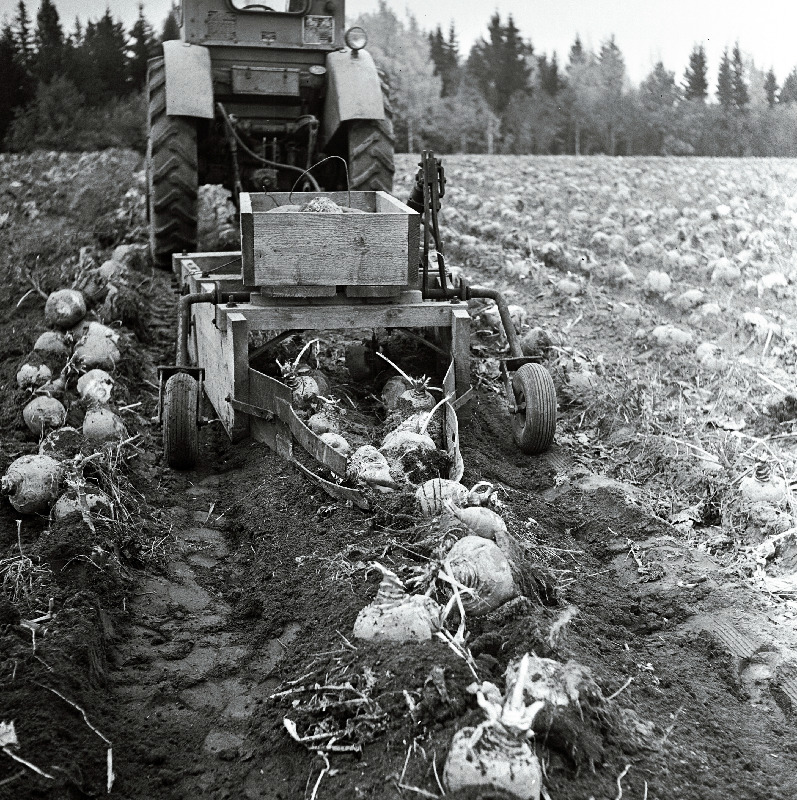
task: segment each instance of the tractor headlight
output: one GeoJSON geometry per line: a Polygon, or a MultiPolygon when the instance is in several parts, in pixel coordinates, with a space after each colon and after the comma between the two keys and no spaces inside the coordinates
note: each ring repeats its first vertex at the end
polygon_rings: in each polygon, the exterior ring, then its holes
{"type": "Polygon", "coordinates": [[[354,51],[358,51],[364,48],[367,43],[367,35],[364,29],[358,26],[355,26],[348,29],[345,34],[344,39],[347,46],[354,51]]]}

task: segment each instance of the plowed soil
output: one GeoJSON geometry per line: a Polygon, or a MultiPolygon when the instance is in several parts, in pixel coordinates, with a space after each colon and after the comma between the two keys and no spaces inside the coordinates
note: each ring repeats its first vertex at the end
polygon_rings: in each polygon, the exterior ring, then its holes
{"type": "MultiPolygon", "coordinates": [[[[429,561],[418,532],[389,506],[368,514],[335,502],[267,448],[250,440],[232,445],[216,423],[202,430],[200,468],[180,474],[167,469],[160,456],[155,365],[172,361],[177,293],[169,275],[141,268],[141,291],[149,299],[143,334],[127,333],[126,366],[118,377],[126,403],[142,402],[127,422],[142,437],[124,472],[136,501],[135,528],[122,540],[102,539],[107,560],[92,558],[97,541],[85,527],[25,517],[17,539],[17,515],[5,500],[0,508],[0,560],[29,557],[22,581],[5,574],[0,604],[0,721],[14,721],[24,764],[0,751],[0,798],[80,798],[106,795],[108,741],[112,745],[115,780],[109,796],[134,800],[192,797],[340,800],[440,797],[442,768],[454,731],[483,719],[468,686],[474,678],[466,662],[441,641],[402,645],[366,643],[352,637],[354,618],[374,596],[379,577],[368,565],[375,560],[406,576],[429,561]],[[349,728],[353,751],[312,752],[289,737],[284,719],[301,726],[324,719],[349,728]],[[36,637],[18,622],[44,617],[36,637]]],[[[505,257],[536,259],[526,231],[508,220],[503,251],[471,247],[460,221],[480,216],[472,197],[500,206],[509,192],[474,179],[477,171],[500,170],[508,182],[521,167],[544,195],[544,180],[595,180],[640,181],[653,170],[668,174],[660,160],[499,160],[448,157],[453,217],[447,219],[455,244],[448,261],[461,262],[472,279],[505,288],[559,342],[547,357],[561,392],[558,442],[543,456],[527,457],[515,449],[495,367],[502,342],[488,330],[474,336],[473,381],[478,387],[471,418],[461,429],[466,485],[488,480],[499,488],[506,523],[533,556],[541,591],[467,623],[478,678],[502,684],[507,662],[527,652],[588,666],[605,698],[605,714],[574,721],[569,734],[535,738],[547,793],[554,800],[600,798],[797,798],[797,632],[789,597],[761,590],[747,554],[765,535],[728,519],[683,526],[673,515],[721,489],[730,509],[740,467],[718,486],[651,436],[679,438],[683,429],[646,427],[650,408],[619,397],[639,380],[652,392],[651,361],[658,367],[656,387],[678,407],[684,388],[702,389],[692,350],[652,351],[636,333],[640,324],[679,319],[665,299],[575,273],[592,287],[576,298],[551,287],[568,269],[541,261],[523,281],[505,272],[505,257]],[[598,378],[587,399],[574,397],[566,379],[580,353],[598,378]]],[[[118,243],[145,241],[139,161],[129,153],[108,153],[92,158],[46,154],[2,159],[0,306],[1,468],[38,445],[20,422],[24,396],[15,389],[15,370],[44,326],[39,294],[18,301],[37,279],[46,293],[67,283],[80,246],[94,247],[100,260],[118,243]],[[130,207],[127,217],[107,211],[130,207]]],[[[398,197],[407,193],[417,158],[398,158],[398,197]]],[[[752,299],[722,291],[725,314],[748,309],[752,299]]],[[[794,168],[775,162],[785,195],[797,192],[794,168]]],[[[763,363],[768,354],[761,339],[745,350],[763,363]]],[[[762,438],[762,413],[741,411],[762,438]]],[[[710,277],[695,270],[688,281],[711,289],[710,277]]],[[[652,264],[632,262],[640,285],[652,264]]],[[[738,162],[738,193],[752,162],[738,162]]],[[[776,308],[793,307],[794,297],[782,297],[776,308]]],[[[344,357],[332,338],[332,360],[344,357]]],[[[774,343],[787,351],[785,332],[774,343]]]]}

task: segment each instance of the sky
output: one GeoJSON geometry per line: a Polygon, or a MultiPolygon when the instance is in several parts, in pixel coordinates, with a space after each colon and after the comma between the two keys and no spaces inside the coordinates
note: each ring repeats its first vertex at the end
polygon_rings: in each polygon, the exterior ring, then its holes
{"type": "MultiPolygon", "coordinates": [[[[613,33],[624,56],[631,81],[638,84],[660,59],[680,80],[694,44],[701,42],[706,46],[712,82],[723,49],[739,41],[742,51],[752,57],[760,69],[774,68],[779,84],[797,64],[797,49],[794,44],[797,27],[797,0],[601,0],[428,0],[387,0],[388,4],[402,19],[407,11],[415,16],[422,28],[429,30],[440,24],[445,31],[453,20],[464,52],[481,36],[486,36],[490,16],[497,10],[504,20],[511,13],[524,39],[530,39],[537,54],[558,52],[560,63],[564,61],[577,32],[585,44],[595,49],[613,33]]],[[[101,16],[107,7],[130,28],[137,15],[138,0],[54,0],[65,27],[71,30],[76,14],[83,21],[101,16]]],[[[144,14],[156,29],[160,29],[172,0],[144,0],[144,14]]],[[[378,0],[345,0],[348,18],[377,10],[378,0]]],[[[0,0],[0,17],[12,15],[18,0],[0,0]]],[[[34,17],[40,0],[26,0],[30,15],[34,17]]]]}

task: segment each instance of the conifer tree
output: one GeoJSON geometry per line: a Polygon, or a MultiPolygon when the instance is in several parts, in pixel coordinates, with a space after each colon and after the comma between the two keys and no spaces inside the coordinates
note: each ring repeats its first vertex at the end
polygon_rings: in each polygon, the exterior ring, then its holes
{"type": "Polygon", "coordinates": [[[34,38],[36,48],[35,65],[34,71],[37,79],[45,83],[49,83],[57,76],[61,74],[63,65],[64,36],[58,12],[51,0],[42,0],[37,16],[37,20],[34,38]]]}
{"type": "Polygon", "coordinates": [[[778,101],[781,104],[797,103],[797,66],[787,76],[781,89],[779,94],[778,101]]]}
{"type": "Polygon", "coordinates": [[[129,34],[131,38],[130,56],[128,64],[128,73],[131,86],[135,91],[142,91],[146,83],[148,62],[149,58],[156,54],[156,40],[151,26],[143,14],[143,3],[138,4],[139,13],[136,21],[130,30],[129,34]]]}
{"type": "Polygon", "coordinates": [[[732,65],[732,88],[733,104],[737,110],[743,110],[750,104],[750,98],[748,88],[744,76],[744,66],[738,41],[733,48],[732,65]]]}
{"type": "Polygon", "coordinates": [[[768,106],[771,108],[776,104],[778,91],[779,87],[778,86],[776,77],[773,68],[770,68],[766,75],[764,86],[764,89],[768,106]]]}
{"type": "Polygon", "coordinates": [[[166,41],[175,40],[180,38],[180,34],[178,18],[178,12],[177,7],[173,4],[168,15],[164,21],[160,41],[161,43],[166,41]]]}
{"type": "Polygon", "coordinates": [[[723,52],[720,62],[718,73],[717,92],[717,98],[721,107],[725,110],[730,110],[734,108],[734,98],[733,73],[727,47],[723,52]]]}
{"type": "Polygon", "coordinates": [[[31,65],[33,54],[33,49],[30,20],[24,0],[19,0],[15,20],[15,28],[14,32],[16,53],[19,63],[27,69],[29,69],[31,65]]]}
{"type": "Polygon", "coordinates": [[[551,97],[555,97],[563,87],[564,81],[559,71],[557,55],[554,51],[550,60],[545,53],[537,58],[538,74],[539,88],[551,97]]]}
{"type": "Polygon", "coordinates": [[[700,44],[695,46],[692,51],[689,58],[689,64],[684,75],[684,98],[688,100],[693,100],[704,103],[708,95],[707,62],[704,45],[700,44]]]}

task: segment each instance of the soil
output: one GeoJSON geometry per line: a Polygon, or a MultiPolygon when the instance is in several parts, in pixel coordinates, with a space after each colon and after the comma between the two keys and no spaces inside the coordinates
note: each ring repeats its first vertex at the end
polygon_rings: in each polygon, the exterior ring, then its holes
{"type": "MultiPolygon", "coordinates": [[[[80,798],[106,795],[108,742],[113,750],[113,798],[397,798],[441,796],[439,780],[453,733],[484,718],[467,687],[475,680],[467,662],[440,640],[414,644],[367,643],[351,636],[356,613],[374,597],[380,575],[368,565],[375,560],[406,578],[424,567],[423,534],[387,503],[369,515],[332,500],[268,448],[248,440],[232,445],[216,423],[202,430],[200,468],[180,474],[164,467],[159,450],[155,365],[172,360],[176,293],[169,276],[143,267],[141,289],[149,298],[147,334],[128,332],[119,403],[142,402],[125,420],[142,437],[122,469],[129,524],[90,531],[73,517],[57,524],[26,516],[18,534],[17,515],[5,501],[0,508],[0,556],[5,571],[0,604],[0,721],[14,721],[20,746],[12,750],[49,778],[0,752],[0,798],[80,798]],[[337,751],[316,755],[288,735],[291,722],[299,733],[338,730],[337,751]],[[26,556],[19,580],[5,565],[26,556]]],[[[510,291],[561,344],[547,355],[561,394],[558,440],[546,455],[526,457],[514,447],[496,372],[501,340],[486,329],[474,336],[473,382],[479,384],[470,420],[460,428],[466,486],[488,480],[498,487],[502,515],[520,543],[536,590],[468,623],[468,641],[478,678],[502,685],[506,664],[527,652],[588,667],[604,698],[534,737],[550,798],[792,798],[797,796],[797,620],[788,597],[763,591],[753,577],[749,548],[764,540],[735,514],[733,490],[743,469],[725,442],[733,474],[709,479],[667,441],[686,436],[682,402],[686,392],[702,390],[691,351],[662,356],[637,337],[639,320],[684,322],[662,298],[642,296],[638,287],[592,285],[576,302],[550,288],[560,267],[540,265],[532,279],[513,279],[490,262],[499,251],[470,248],[455,214],[450,218],[454,254],[472,277],[510,291]],[[587,399],[574,397],[567,376],[579,353],[601,379],[587,399]],[[676,514],[699,505],[690,526],[676,514]],[[635,408],[632,383],[648,395],[635,408]],[[648,400],[671,398],[651,415],[648,400]],[[723,499],[711,517],[711,490],[723,499]],[[622,304],[639,309],[639,316],[620,314],[622,304]]],[[[45,292],[57,288],[74,267],[79,247],[94,247],[101,257],[121,242],[145,241],[142,211],[126,193],[140,191],[140,164],[132,154],[112,151],[94,158],[45,154],[0,159],[6,191],[0,237],[8,256],[0,286],[0,413],[3,441],[0,468],[37,446],[20,421],[25,395],[14,388],[17,367],[44,326],[38,293],[17,304],[37,275],[45,292]],[[128,203],[129,217],[106,213],[128,203]]],[[[524,170],[589,186],[612,170],[631,183],[664,168],[659,160],[518,159],[524,170]]],[[[467,210],[466,196],[500,205],[509,189],[486,188],[473,176],[478,169],[510,175],[510,161],[450,157],[451,207],[467,210]]],[[[762,410],[744,411],[743,386],[737,399],[705,415],[740,409],[760,438],[765,435],[762,410]]],[[[406,179],[396,194],[407,193],[416,158],[397,159],[406,179]]],[[[784,193],[797,187],[793,169],[783,165],[784,193]]],[[[751,162],[739,161],[739,192],[751,162]]],[[[764,359],[764,341],[746,351],[764,359]]],[[[791,421],[787,402],[776,412],[791,421]]]]}

